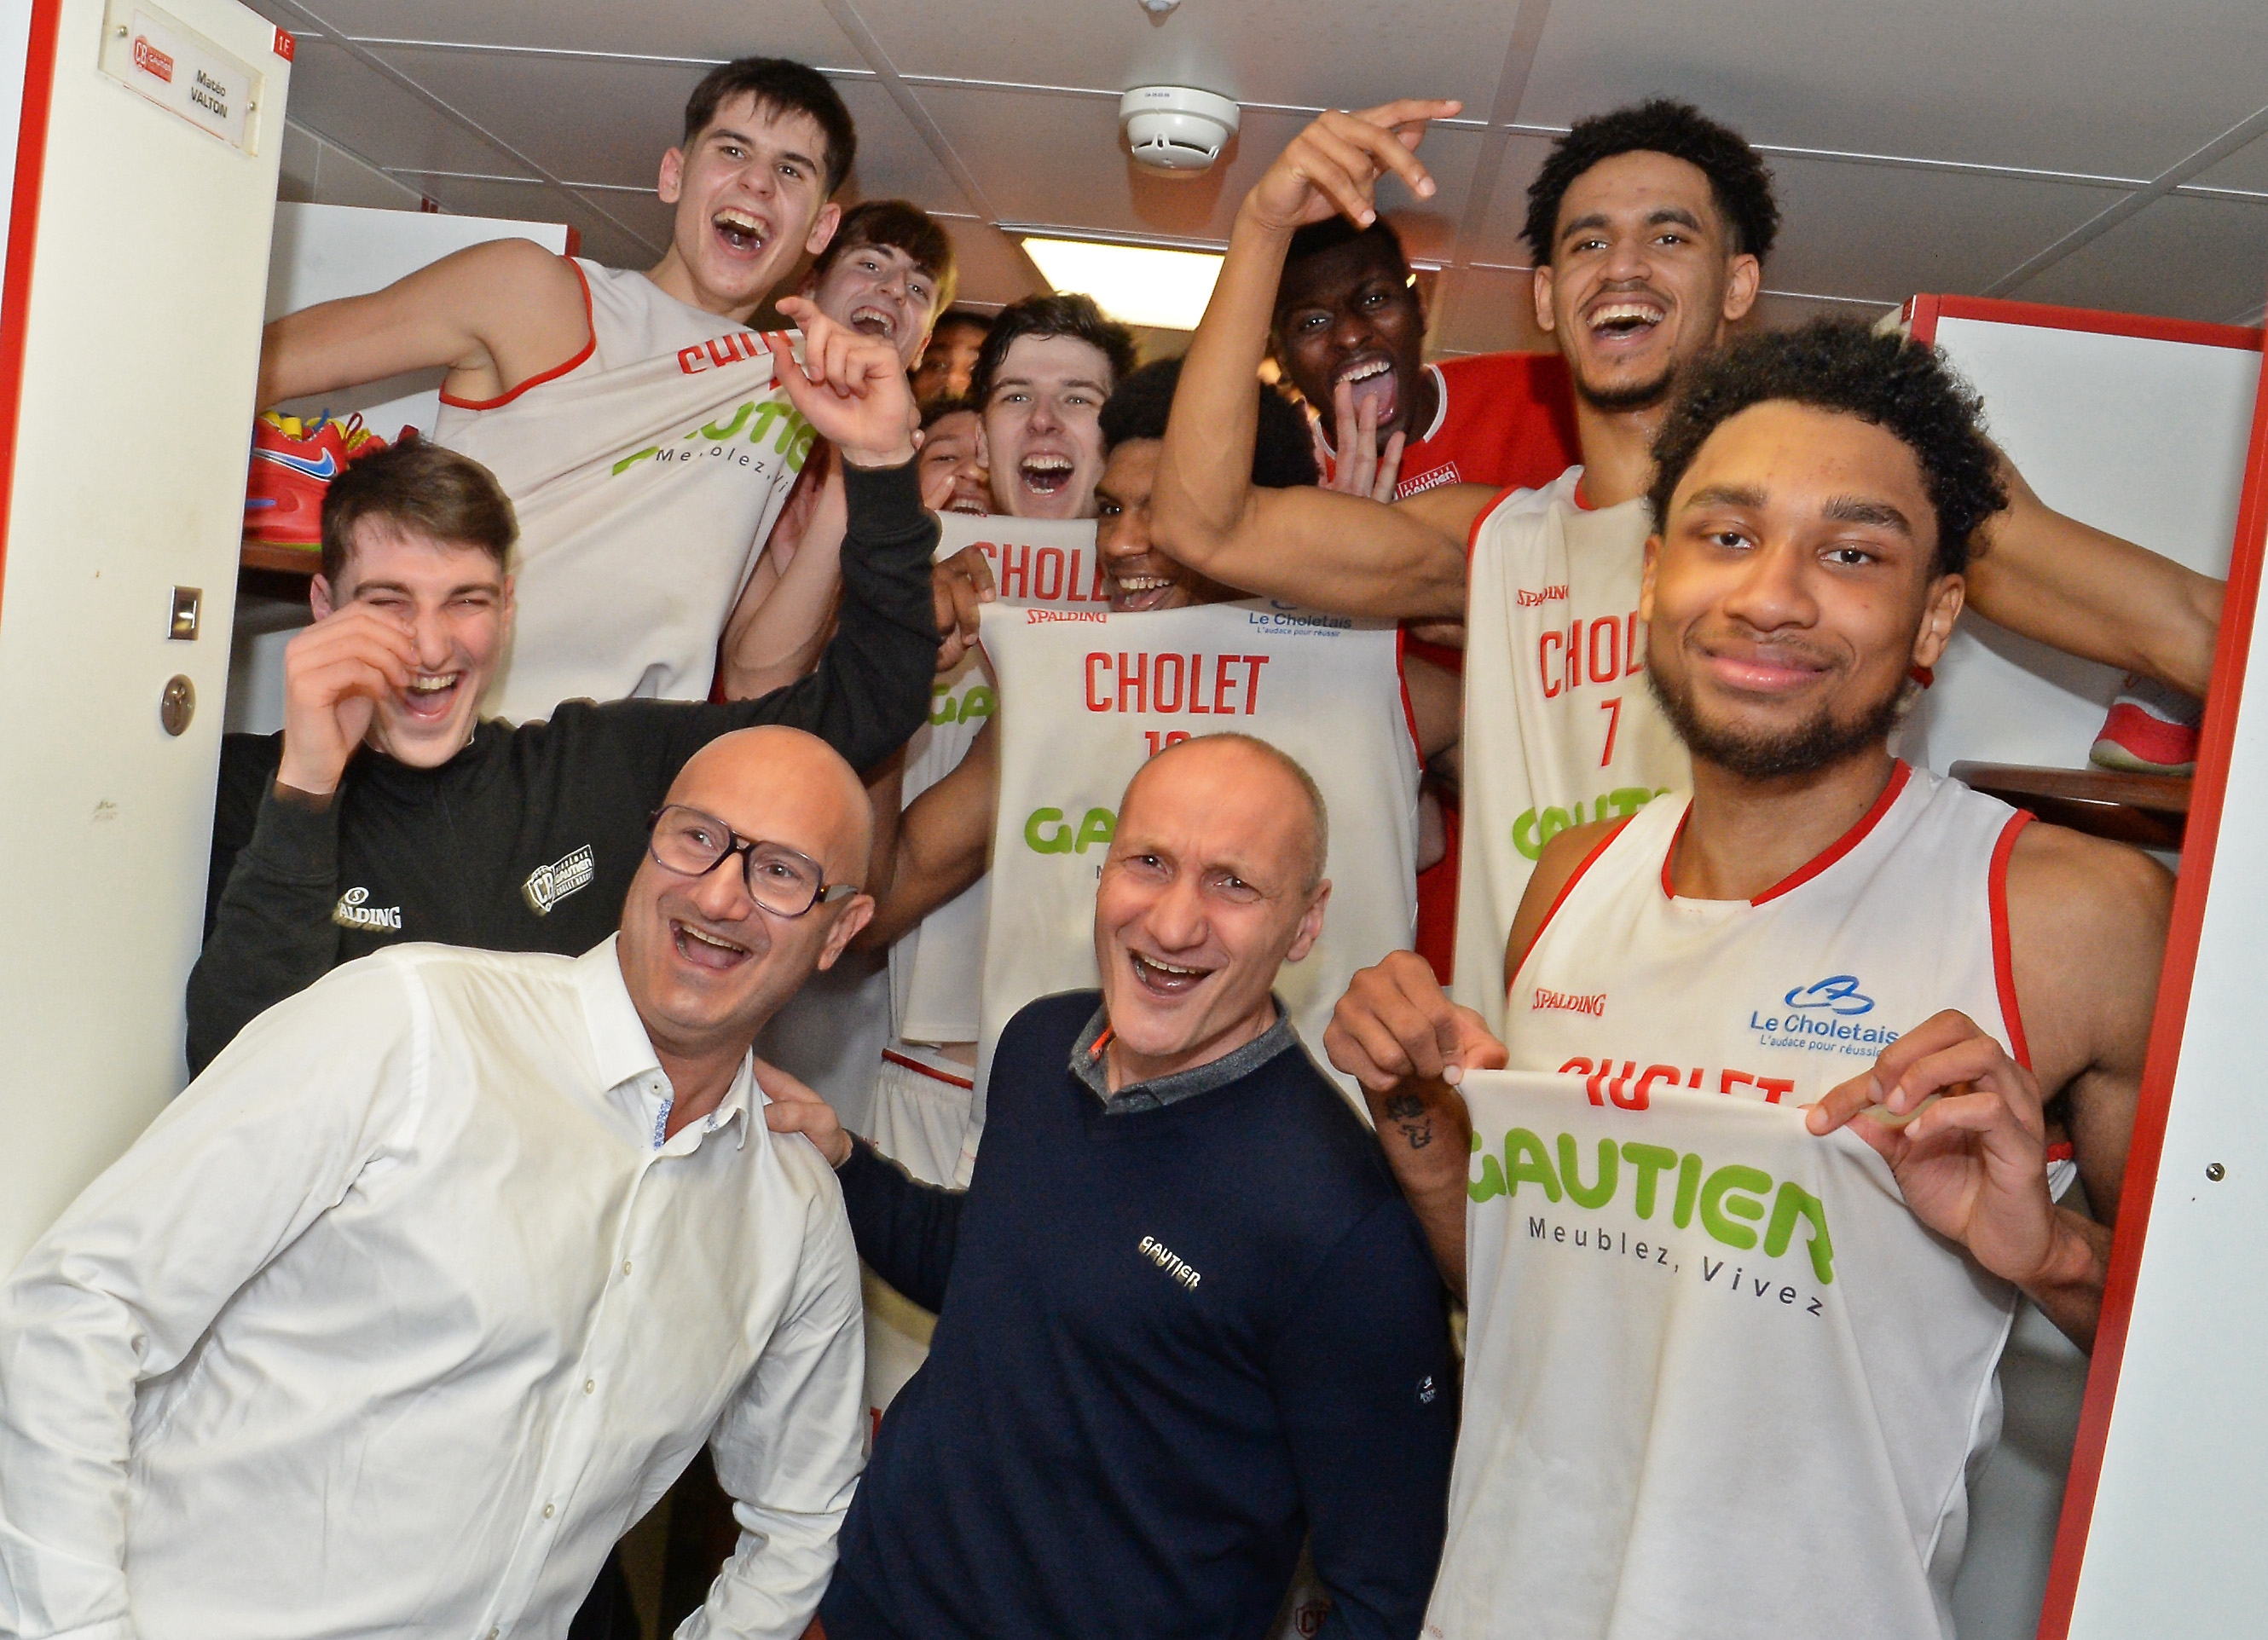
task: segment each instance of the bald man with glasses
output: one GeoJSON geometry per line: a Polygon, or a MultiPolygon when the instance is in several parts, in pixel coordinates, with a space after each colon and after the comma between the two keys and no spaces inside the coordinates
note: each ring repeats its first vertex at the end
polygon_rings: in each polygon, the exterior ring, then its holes
{"type": "Polygon", "coordinates": [[[776,725],[728,733],[692,756],[666,794],[612,937],[578,958],[409,943],[345,965],[257,1019],[57,1223],[0,1290],[0,1619],[24,1640],[83,1635],[311,1640],[379,1633],[562,1634],[611,1547],[706,1444],[740,1528],[738,1548],[681,1636],[798,1636],[826,1585],[864,1445],[863,1356],[858,1269],[834,1172],[806,1139],[768,1131],[748,1044],[773,1011],[866,923],[871,815],[858,776],[816,737],[776,725]]]}

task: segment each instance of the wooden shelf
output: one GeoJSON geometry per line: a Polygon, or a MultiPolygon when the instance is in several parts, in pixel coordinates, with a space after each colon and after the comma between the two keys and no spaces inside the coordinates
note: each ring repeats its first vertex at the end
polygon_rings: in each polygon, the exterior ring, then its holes
{"type": "Polygon", "coordinates": [[[2029,809],[2048,822],[2109,839],[2153,849],[2179,849],[2190,802],[2191,783],[2189,777],[2132,774],[2098,768],[2055,769],[1966,761],[1953,764],[1951,774],[1973,788],[2029,809]]]}
{"type": "Polygon", "coordinates": [[[280,547],[247,540],[242,543],[239,561],[240,570],[299,576],[304,578],[310,577],[321,567],[320,548],[280,547]]]}

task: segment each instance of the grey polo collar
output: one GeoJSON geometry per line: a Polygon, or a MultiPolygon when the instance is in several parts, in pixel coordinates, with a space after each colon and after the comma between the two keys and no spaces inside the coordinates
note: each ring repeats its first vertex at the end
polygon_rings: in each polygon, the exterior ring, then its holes
{"type": "Polygon", "coordinates": [[[1273,999],[1277,1019],[1269,1030],[1218,1059],[1152,1080],[1130,1084],[1113,1094],[1109,1090],[1105,1054],[1101,1050],[1108,1023],[1106,1009],[1100,1005],[1073,1045],[1068,1069],[1102,1101],[1107,1115],[1159,1109],[1199,1093],[1210,1092],[1242,1078],[1298,1041],[1281,999],[1273,999]]]}

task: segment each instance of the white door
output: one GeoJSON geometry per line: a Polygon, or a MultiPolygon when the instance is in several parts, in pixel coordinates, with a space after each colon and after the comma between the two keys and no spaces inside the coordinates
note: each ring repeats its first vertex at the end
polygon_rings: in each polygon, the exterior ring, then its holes
{"type": "MultiPolygon", "coordinates": [[[[183,1084],[182,988],[198,947],[265,277],[289,66],[290,37],[234,0],[31,0],[29,27],[0,46],[24,70],[21,100],[47,117],[29,122],[18,164],[0,332],[0,1269],[4,1269],[183,1084]],[[168,637],[176,586],[202,592],[201,632],[192,640],[168,637]],[[178,736],[161,723],[161,701],[177,675],[195,692],[195,708],[178,736]]],[[[18,126],[13,102],[0,107],[0,125],[18,126]]]]}

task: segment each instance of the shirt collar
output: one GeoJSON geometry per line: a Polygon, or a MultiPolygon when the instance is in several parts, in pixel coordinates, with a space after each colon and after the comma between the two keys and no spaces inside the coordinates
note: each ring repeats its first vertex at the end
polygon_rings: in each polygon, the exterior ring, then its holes
{"type": "Polygon", "coordinates": [[[1114,1093],[1109,1090],[1106,1051],[1110,1031],[1106,1007],[1100,1005],[1076,1040],[1070,1058],[1071,1073],[1099,1097],[1108,1115],[1157,1109],[1197,1094],[1213,1091],[1242,1078],[1296,1042],[1296,1037],[1281,999],[1271,998],[1276,1012],[1274,1024],[1266,1031],[1221,1057],[1160,1077],[1129,1084],[1114,1093]]]}
{"type": "MultiPolygon", "coordinates": [[[[632,1104],[649,1122],[663,1122],[673,1096],[668,1080],[622,978],[618,952],[618,935],[611,936],[576,960],[575,981],[591,1045],[599,1092],[609,1095],[630,1084],[641,1084],[630,1095],[632,1104]]],[[[739,1117],[738,1147],[745,1149],[749,1124],[750,1092],[757,1090],[749,1060],[745,1057],[728,1091],[713,1113],[654,1149],[674,1151],[696,1148],[702,1137],[739,1117]]]]}

